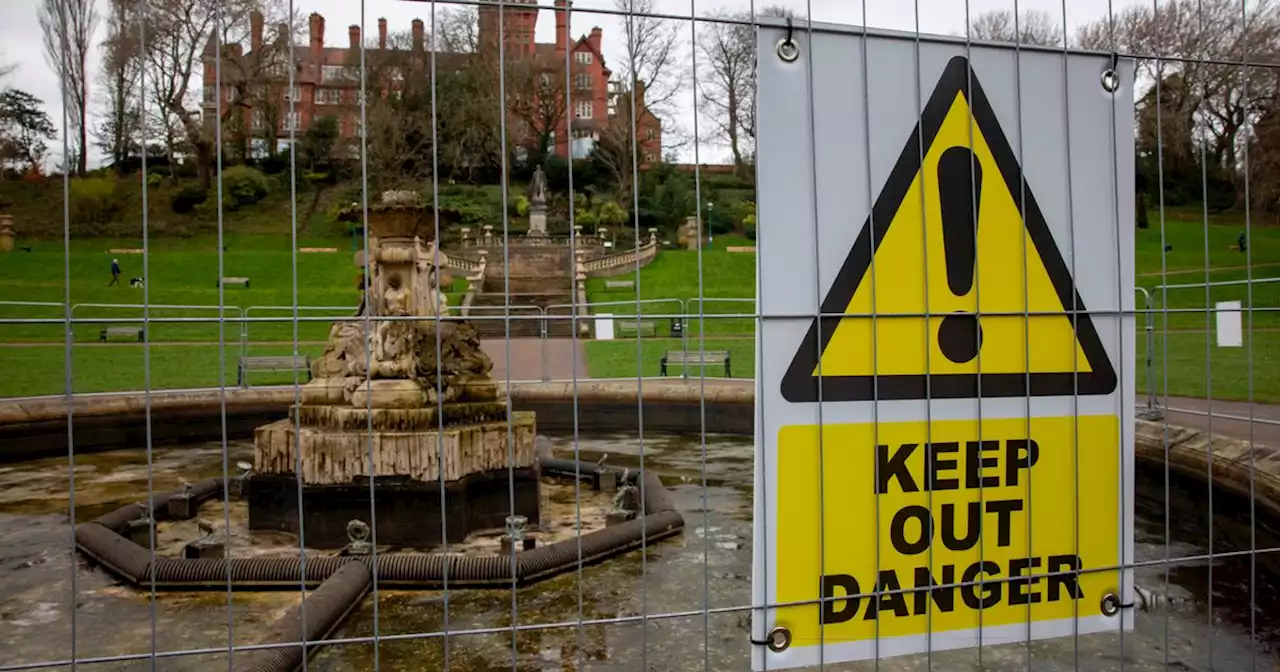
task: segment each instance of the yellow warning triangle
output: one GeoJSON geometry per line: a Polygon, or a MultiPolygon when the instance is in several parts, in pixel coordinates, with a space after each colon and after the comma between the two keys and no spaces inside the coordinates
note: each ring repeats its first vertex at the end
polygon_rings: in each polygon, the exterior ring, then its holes
{"type": "Polygon", "coordinates": [[[782,380],[781,393],[790,402],[847,401],[1110,394],[1116,387],[1116,374],[1028,184],[1024,184],[1021,168],[967,59],[958,56],[948,63],[855,243],[821,305],[822,318],[815,319],[782,380]]]}

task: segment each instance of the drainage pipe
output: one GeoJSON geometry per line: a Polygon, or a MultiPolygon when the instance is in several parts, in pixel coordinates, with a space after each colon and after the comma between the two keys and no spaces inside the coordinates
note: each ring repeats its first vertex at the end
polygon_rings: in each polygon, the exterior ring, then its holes
{"type": "MultiPolygon", "coordinates": [[[[638,518],[518,554],[514,568],[510,556],[501,554],[474,555],[385,553],[378,556],[376,581],[392,588],[441,589],[447,575],[450,587],[509,587],[512,583],[525,584],[578,568],[581,543],[581,564],[590,564],[680,533],[685,521],[675,507],[673,497],[653,472],[635,473],[634,483],[643,490],[645,510],[638,518]]],[[[146,590],[227,589],[229,576],[232,589],[298,589],[303,582],[303,563],[300,557],[181,558],[157,557],[153,564],[147,549],[121,536],[118,531],[147,510],[142,504],[132,504],[76,527],[76,542],[81,551],[117,575],[146,590]]],[[[305,586],[316,588],[354,560],[367,565],[370,559],[332,556],[307,557],[305,586]]],[[[210,479],[192,486],[193,496],[207,497],[221,490],[220,479],[210,479]]],[[[158,519],[167,516],[167,495],[157,496],[150,510],[158,519]]],[[[570,469],[582,472],[599,468],[594,464],[579,464],[569,459],[570,469]]]]}
{"type": "Polygon", "coordinates": [[[304,660],[325,639],[329,637],[361,602],[372,585],[372,574],[363,562],[347,561],[315,590],[276,621],[263,638],[260,644],[284,644],[288,645],[242,651],[235,657],[234,668],[248,672],[291,672],[303,666],[304,660]]]}

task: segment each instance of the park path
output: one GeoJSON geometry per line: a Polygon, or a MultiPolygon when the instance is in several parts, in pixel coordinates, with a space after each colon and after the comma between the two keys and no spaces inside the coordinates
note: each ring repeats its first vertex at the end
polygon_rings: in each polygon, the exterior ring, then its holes
{"type": "MultiPolygon", "coordinates": [[[[1136,277],[1158,277],[1162,275],[1182,275],[1196,273],[1203,274],[1207,270],[1203,268],[1197,268],[1179,269],[1140,273],[1136,277]]],[[[1245,265],[1209,267],[1207,271],[1212,272],[1253,269],[1266,268],[1280,266],[1280,263],[1264,263],[1262,264],[1253,264],[1250,266],[1245,265]]]]}
{"type": "Polygon", "coordinates": [[[492,377],[497,380],[511,380],[572,379],[575,375],[574,363],[577,358],[576,378],[581,379],[589,378],[582,341],[559,338],[540,339],[536,338],[513,338],[508,341],[501,339],[482,340],[481,346],[493,362],[492,377]],[[510,357],[508,361],[508,342],[510,357]]]}
{"type": "MultiPolygon", "coordinates": [[[[1167,406],[1167,420],[1169,424],[1210,431],[1215,435],[1245,440],[1252,440],[1256,443],[1280,448],[1280,405],[1254,403],[1251,408],[1248,402],[1229,401],[1176,397],[1169,397],[1166,402],[1164,398],[1157,396],[1157,404],[1167,406]],[[1253,423],[1248,422],[1250,417],[1254,419],[1253,423]]],[[[1137,400],[1140,405],[1145,403],[1145,395],[1139,394],[1137,400]]]]}

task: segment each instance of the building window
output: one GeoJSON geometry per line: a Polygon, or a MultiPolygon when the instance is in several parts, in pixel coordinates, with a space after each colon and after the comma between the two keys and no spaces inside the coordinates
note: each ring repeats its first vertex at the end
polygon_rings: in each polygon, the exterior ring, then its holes
{"type": "Polygon", "coordinates": [[[301,87],[299,85],[295,85],[286,89],[284,95],[284,101],[302,101],[301,87]]]}
{"type": "Polygon", "coordinates": [[[266,120],[265,113],[261,110],[255,110],[252,116],[252,129],[255,131],[262,131],[266,126],[266,120]]]}
{"type": "Polygon", "coordinates": [[[653,127],[648,127],[645,132],[646,140],[651,141],[656,140],[656,131],[653,127]]]}
{"type": "Polygon", "coordinates": [[[581,73],[574,75],[574,85],[576,90],[590,90],[592,87],[591,75],[586,73],[581,73]]]}
{"type": "Polygon", "coordinates": [[[286,78],[287,74],[285,63],[281,61],[277,61],[266,65],[264,69],[265,74],[269,77],[286,78]]]}
{"type": "Polygon", "coordinates": [[[647,163],[654,163],[654,156],[652,152],[644,152],[644,161],[647,163]]]}
{"type": "Polygon", "coordinates": [[[341,104],[342,100],[341,90],[337,89],[317,89],[315,93],[315,103],[322,105],[336,105],[341,104]]]}
{"type": "Polygon", "coordinates": [[[203,101],[207,104],[213,104],[215,100],[215,85],[205,85],[203,89],[203,101]]]}
{"type": "Polygon", "coordinates": [[[322,80],[326,82],[343,81],[350,81],[358,78],[357,69],[349,66],[340,66],[326,65],[322,67],[322,80]]]}
{"type": "Polygon", "coordinates": [[[593,61],[593,54],[589,51],[581,51],[575,53],[575,59],[577,63],[587,65],[591,64],[593,61]]]}
{"type": "Polygon", "coordinates": [[[580,119],[591,119],[593,115],[593,105],[591,101],[579,101],[576,105],[576,117],[580,119]]]}
{"type": "Polygon", "coordinates": [[[284,129],[286,131],[297,131],[301,130],[300,118],[301,118],[300,112],[296,111],[287,113],[284,129]]]}

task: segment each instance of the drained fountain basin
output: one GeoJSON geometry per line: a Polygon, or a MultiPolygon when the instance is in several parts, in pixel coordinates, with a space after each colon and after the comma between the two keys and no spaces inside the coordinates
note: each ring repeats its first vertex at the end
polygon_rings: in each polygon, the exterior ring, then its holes
{"type": "MultiPolygon", "coordinates": [[[[332,636],[342,638],[425,636],[378,642],[375,655],[380,669],[490,670],[516,668],[520,670],[629,669],[746,669],[749,651],[746,606],[750,605],[752,441],[712,435],[704,447],[698,438],[645,433],[644,469],[661,476],[688,525],[684,535],[532,585],[479,590],[453,585],[445,590],[407,591],[378,587],[332,636]]],[[[68,467],[65,457],[3,466],[0,470],[0,642],[5,665],[67,659],[74,640],[76,656],[145,655],[152,650],[224,650],[159,660],[160,669],[226,670],[226,646],[257,644],[263,630],[300,601],[300,591],[244,592],[148,592],[121,585],[111,574],[73,557],[67,520],[68,467]],[[72,601],[77,605],[72,640],[72,601]]],[[[1135,547],[1140,563],[1171,557],[1169,591],[1175,602],[1162,612],[1137,615],[1135,631],[911,656],[829,668],[841,670],[1076,670],[1269,669],[1279,664],[1280,616],[1263,607],[1280,599],[1268,554],[1259,554],[1254,569],[1247,554],[1204,560],[1212,519],[1215,554],[1247,549],[1250,527],[1239,519],[1248,504],[1215,501],[1215,518],[1208,518],[1204,483],[1178,484],[1166,495],[1163,472],[1139,472],[1135,547]],[[1165,502],[1172,505],[1166,535],[1165,502]]],[[[132,502],[147,490],[146,454],[139,450],[76,456],[77,519],[85,521],[132,502]]],[[[548,541],[574,539],[579,509],[584,530],[604,528],[609,496],[568,482],[543,486],[548,541]]],[[[182,481],[222,474],[221,445],[216,443],[153,450],[155,492],[177,489],[182,481]]],[[[590,463],[608,453],[607,464],[640,467],[641,442],[634,434],[583,439],[555,438],[554,455],[590,463]]],[[[234,530],[230,555],[245,558],[298,553],[297,538],[283,533],[248,533],[245,504],[230,507],[234,530]]],[[[308,670],[374,670],[375,644],[358,642],[320,647],[308,664],[308,670]]],[[[159,552],[170,555],[198,534],[194,520],[161,525],[159,552]]],[[[500,533],[476,534],[450,551],[497,553],[500,533]]],[[[1136,571],[1142,587],[1164,591],[1166,567],[1154,564],[1136,571]]],[[[208,501],[198,517],[217,521],[224,516],[220,502],[208,501]]],[[[229,444],[231,464],[251,454],[248,441],[229,444]]],[[[145,659],[102,665],[103,669],[143,669],[151,663],[145,659]]],[[[1259,549],[1278,545],[1260,525],[1256,542],[1259,549]]]]}

